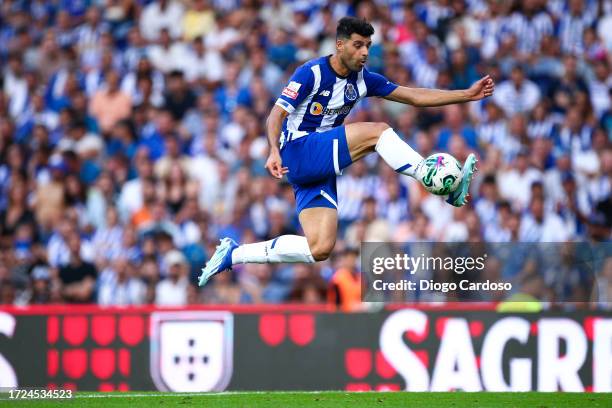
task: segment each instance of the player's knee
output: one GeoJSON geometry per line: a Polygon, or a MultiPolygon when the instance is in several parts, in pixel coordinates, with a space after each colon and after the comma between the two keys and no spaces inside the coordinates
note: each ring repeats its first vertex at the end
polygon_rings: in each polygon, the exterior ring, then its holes
{"type": "Polygon", "coordinates": [[[326,241],[324,242],[316,242],[311,245],[310,246],[311,253],[316,262],[323,261],[329,258],[336,242],[330,241],[326,241]]]}
{"type": "Polygon", "coordinates": [[[375,129],[374,133],[379,136],[383,132],[387,129],[390,128],[390,125],[384,122],[375,122],[374,125],[375,129]]]}
{"type": "Polygon", "coordinates": [[[331,254],[331,250],[326,250],[319,248],[318,248],[313,251],[312,255],[314,259],[314,260],[318,262],[327,260],[331,254]]]}
{"type": "Polygon", "coordinates": [[[390,127],[387,123],[383,122],[374,122],[372,128],[371,139],[371,143],[374,147],[377,144],[380,137],[382,133],[390,127]]]}

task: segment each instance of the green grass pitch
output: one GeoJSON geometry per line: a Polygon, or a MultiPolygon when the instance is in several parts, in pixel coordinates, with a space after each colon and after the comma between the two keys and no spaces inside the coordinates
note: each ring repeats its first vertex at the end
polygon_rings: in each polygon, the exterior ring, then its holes
{"type": "Polygon", "coordinates": [[[362,407],[366,408],[403,407],[453,408],[470,407],[519,407],[542,408],[572,407],[583,408],[612,407],[612,394],[581,393],[460,393],[362,392],[256,392],[198,393],[170,393],[148,392],[113,393],[94,393],[78,392],[71,400],[8,400],[8,394],[0,395],[0,407],[94,407],[108,408],[113,407],[145,407],[149,408],[164,407],[242,407],[246,408],[269,407],[294,407],[298,408],[319,407],[362,407]]]}

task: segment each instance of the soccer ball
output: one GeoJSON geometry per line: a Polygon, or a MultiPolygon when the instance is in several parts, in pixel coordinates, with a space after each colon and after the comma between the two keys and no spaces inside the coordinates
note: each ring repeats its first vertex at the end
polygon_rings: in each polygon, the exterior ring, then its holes
{"type": "Polygon", "coordinates": [[[449,154],[445,153],[434,153],[428,157],[417,167],[416,171],[426,190],[436,195],[446,196],[458,187],[461,180],[461,166],[457,160],[449,154]]]}

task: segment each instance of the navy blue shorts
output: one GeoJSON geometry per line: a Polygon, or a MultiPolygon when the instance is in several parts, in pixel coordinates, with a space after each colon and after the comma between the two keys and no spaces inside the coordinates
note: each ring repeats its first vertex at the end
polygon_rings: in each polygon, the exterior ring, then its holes
{"type": "Polygon", "coordinates": [[[324,132],[314,132],[302,137],[286,142],[281,150],[282,165],[289,169],[287,177],[294,190],[298,215],[304,208],[324,207],[337,209],[337,198],[336,177],[341,174],[342,170],[352,163],[346,137],[345,126],[340,126],[324,132]]]}

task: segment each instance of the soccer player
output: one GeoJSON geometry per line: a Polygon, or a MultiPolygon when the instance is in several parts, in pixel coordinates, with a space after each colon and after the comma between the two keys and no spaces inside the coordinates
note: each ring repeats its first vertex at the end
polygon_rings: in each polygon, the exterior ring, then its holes
{"type": "MultiPolygon", "coordinates": [[[[199,277],[199,286],[203,285],[214,275],[241,263],[312,263],[327,259],[335,245],[337,229],[337,201],[336,178],[350,164],[375,151],[397,172],[415,178],[421,182],[418,169],[425,159],[401,139],[387,123],[354,123],[343,126],[343,121],[357,102],[363,97],[382,97],[389,100],[420,107],[430,107],[479,100],[492,95],[494,90],[493,80],[488,76],[481,78],[468,89],[451,91],[431,89],[410,88],[394,84],[381,75],[370,72],[365,68],[374,29],[367,21],[351,17],[344,17],[337,23],[336,54],[311,60],[297,69],[273,107],[267,121],[267,131],[270,148],[269,156],[265,167],[273,177],[280,179],[286,175],[294,190],[298,215],[305,236],[283,235],[269,241],[240,245],[229,238],[224,237],[199,277]]],[[[449,204],[459,207],[467,202],[468,190],[477,160],[472,153],[464,163],[460,185],[448,197],[449,204]]]]}

